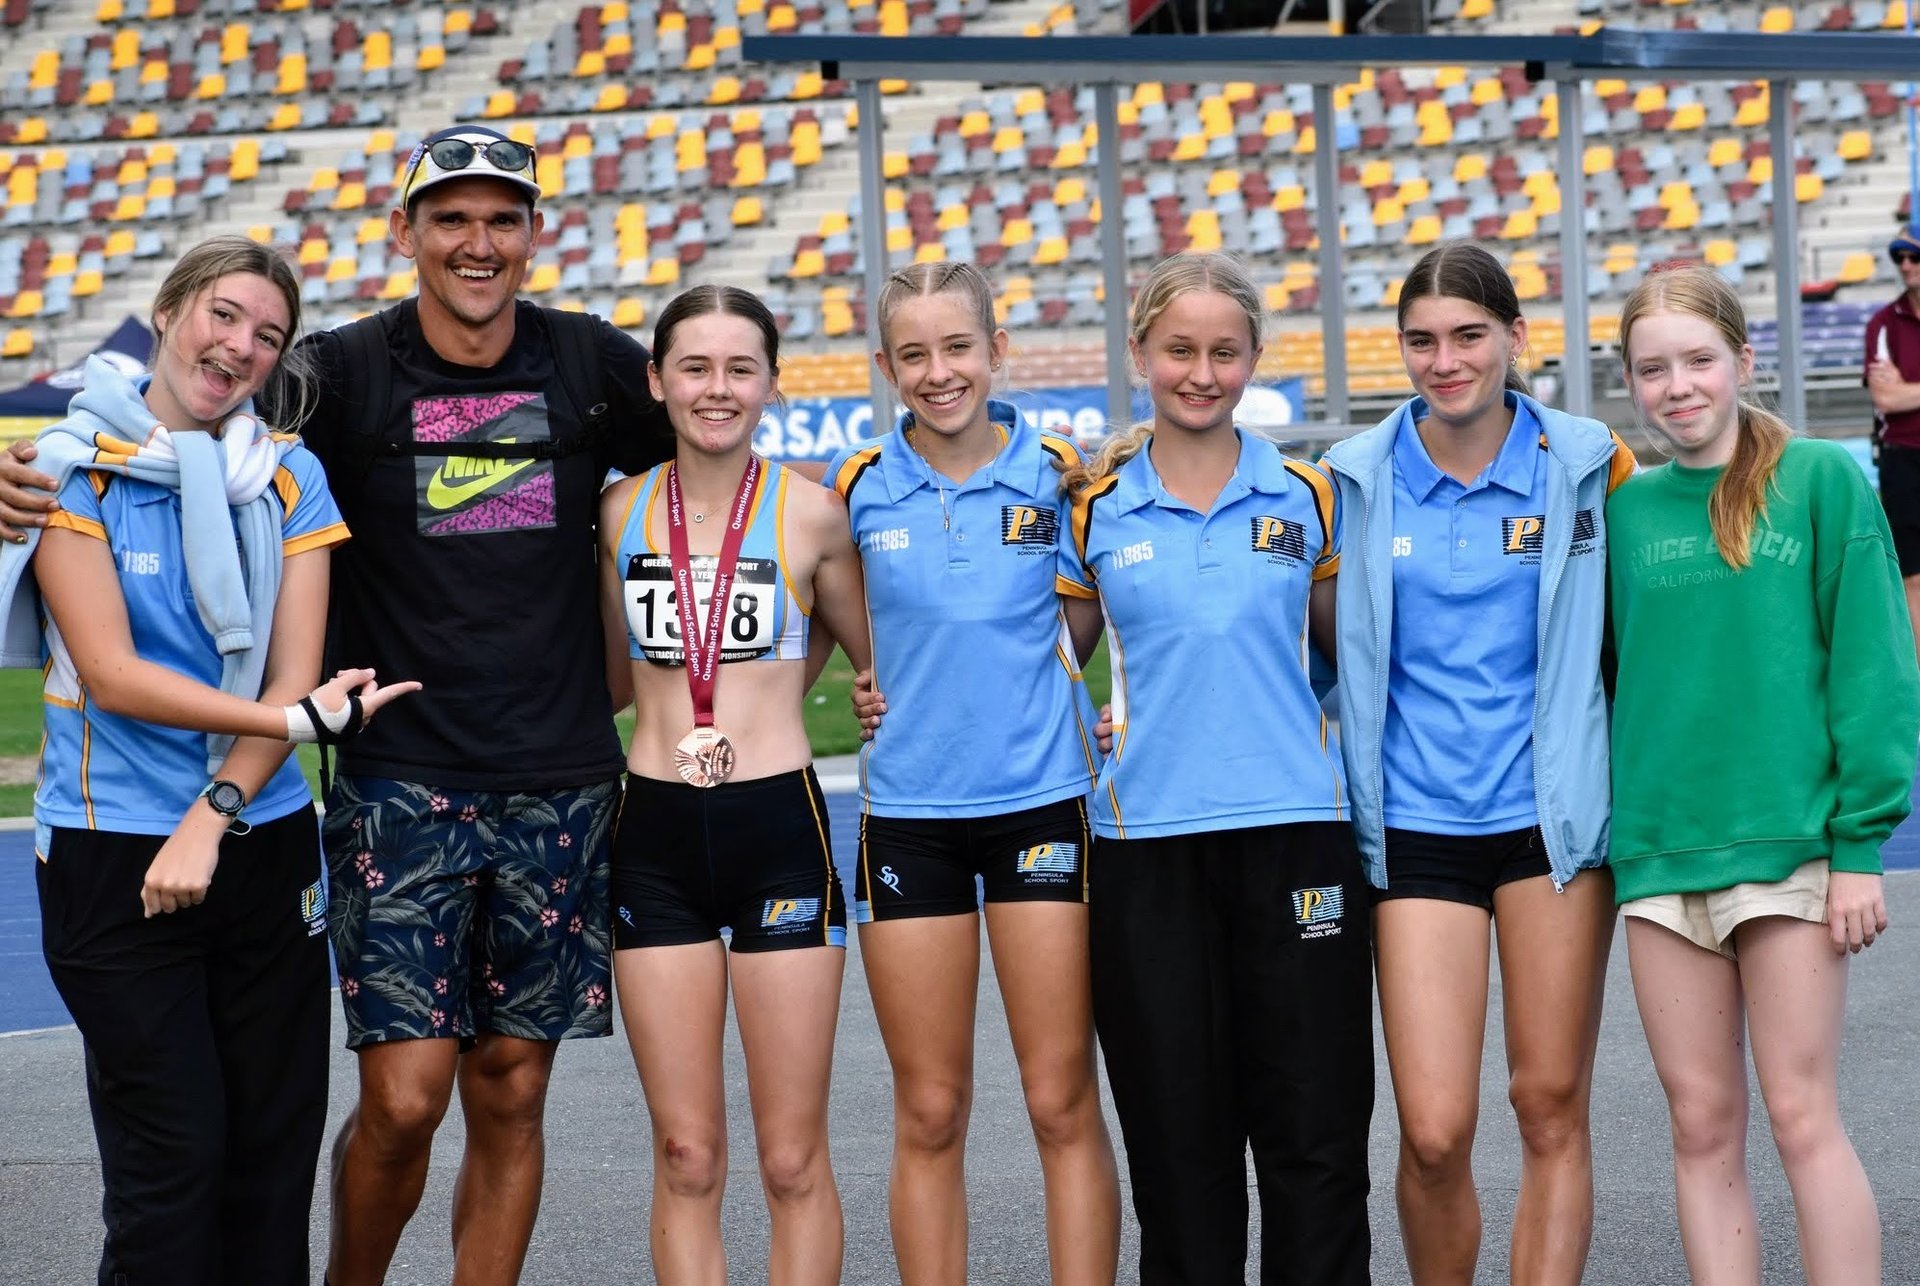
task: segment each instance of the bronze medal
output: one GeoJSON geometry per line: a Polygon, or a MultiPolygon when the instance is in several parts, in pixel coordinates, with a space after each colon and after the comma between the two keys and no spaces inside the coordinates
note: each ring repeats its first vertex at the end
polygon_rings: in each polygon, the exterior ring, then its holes
{"type": "Polygon", "coordinates": [[[676,746],[673,757],[676,770],[684,780],[695,787],[708,788],[724,783],[732,772],[735,758],[732,742],[714,726],[707,725],[694,727],[676,746]]]}

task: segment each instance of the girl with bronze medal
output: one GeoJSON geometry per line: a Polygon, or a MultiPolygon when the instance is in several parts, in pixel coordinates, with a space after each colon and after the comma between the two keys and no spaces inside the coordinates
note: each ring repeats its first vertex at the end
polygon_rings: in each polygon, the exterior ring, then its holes
{"type": "Polygon", "coordinates": [[[601,517],[603,612],[614,698],[636,705],[626,791],[612,852],[611,894],[618,1002],[645,1094],[653,1133],[652,1271],[661,1283],[724,1283],[728,1277],[719,1214],[727,1167],[723,1041],[731,989],[746,1060],[772,1242],[766,1279],[782,1286],[838,1282],[844,1234],[827,1141],[828,1082],[844,962],[846,907],[829,849],[826,816],[800,708],[837,639],[858,669],[870,663],[861,571],[843,503],[830,491],[752,453],[752,436],[777,388],[778,331],[764,304],[745,290],[707,286],[681,294],[659,315],[649,376],[654,394],[666,407],[677,437],[675,460],[605,492],[601,517]]]}

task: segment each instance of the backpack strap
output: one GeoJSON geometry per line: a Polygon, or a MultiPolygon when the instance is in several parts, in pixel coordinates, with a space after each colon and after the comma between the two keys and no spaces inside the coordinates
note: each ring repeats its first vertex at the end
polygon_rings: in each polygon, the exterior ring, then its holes
{"type": "Polygon", "coordinates": [[[603,456],[611,433],[611,414],[606,385],[603,355],[600,343],[599,319],[590,314],[542,307],[540,313],[547,326],[557,380],[571,402],[584,432],[572,450],[588,450],[603,456]]]}

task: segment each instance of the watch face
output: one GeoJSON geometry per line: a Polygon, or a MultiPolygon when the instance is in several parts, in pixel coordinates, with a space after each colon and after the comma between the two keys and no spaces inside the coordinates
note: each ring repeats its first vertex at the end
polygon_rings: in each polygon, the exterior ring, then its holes
{"type": "Polygon", "coordinates": [[[216,781],[210,786],[207,795],[210,803],[217,811],[230,816],[237,814],[245,806],[246,800],[244,792],[235,784],[223,781],[216,781]]]}

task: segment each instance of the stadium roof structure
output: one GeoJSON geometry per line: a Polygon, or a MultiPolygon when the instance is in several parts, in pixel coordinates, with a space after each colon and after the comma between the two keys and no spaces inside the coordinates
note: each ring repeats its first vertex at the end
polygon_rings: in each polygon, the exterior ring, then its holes
{"type": "MultiPolygon", "coordinates": [[[[1564,210],[1585,211],[1584,132],[1579,92],[1582,82],[1598,79],[1759,79],[1771,82],[1769,132],[1773,156],[1791,156],[1792,81],[1920,79],[1920,48],[1906,35],[1840,32],[1770,34],[1601,28],[1591,35],[1445,36],[945,36],[811,35],[747,36],[741,46],[745,61],[820,64],[827,78],[853,80],[862,122],[883,122],[879,82],[884,79],[1093,86],[1099,138],[1119,138],[1116,86],[1147,81],[1189,82],[1254,76],[1313,85],[1315,122],[1334,120],[1333,88],[1355,79],[1361,66],[1519,65],[1537,80],[1554,82],[1559,96],[1559,172],[1564,210]]],[[[1776,164],[1771,179],[1776,300],[1780,352],[1791,355],[1801,346],[1794,165],[1776,164]]],[[[1101,219],[1110,419],[1123,424],[1130,414],[1125,362],[1126,265],[1119,218],[1101,219]]],[[[884,242],[883,127],[859,130],[862,239],[867,298],[877,298],[887,272],[884,242]]],[[[1327,419],[1342,426],[1348,419],[1344,297],[1338,289],[1321,291],[1327,419]]],[[[1588,334],[1586,229],[1581,219],[1561,219],[1562,295],[1568,337],[1588,334]]],[[[1591,403],[1591,358],[1588,344],[1572,342],[1563,359],[1566,409],[1587,414],[1591,403]]],[[[1315,199],[1321,281],[1340,279],[1337,202],[1315,199]]],[[[1805,384],[1797,362],[1782,357],[1779,402],[1790,424],[1805,422],[1805,384]]],[[[1121,208],[1118,147],[1098,148],[1098,188],[1104,212],[1121,208]]],[[[1337,150],[1331,130],[1319,130],[1314,160],[1316,194],[1331,193],[1337,186],[1337,150]]],[[[872,380],[875,425],[891,422],[891,397],[884,380],[872,380]]],[[[879,349],[877,312],[868,309],[869,346],[879,349]]]]}

